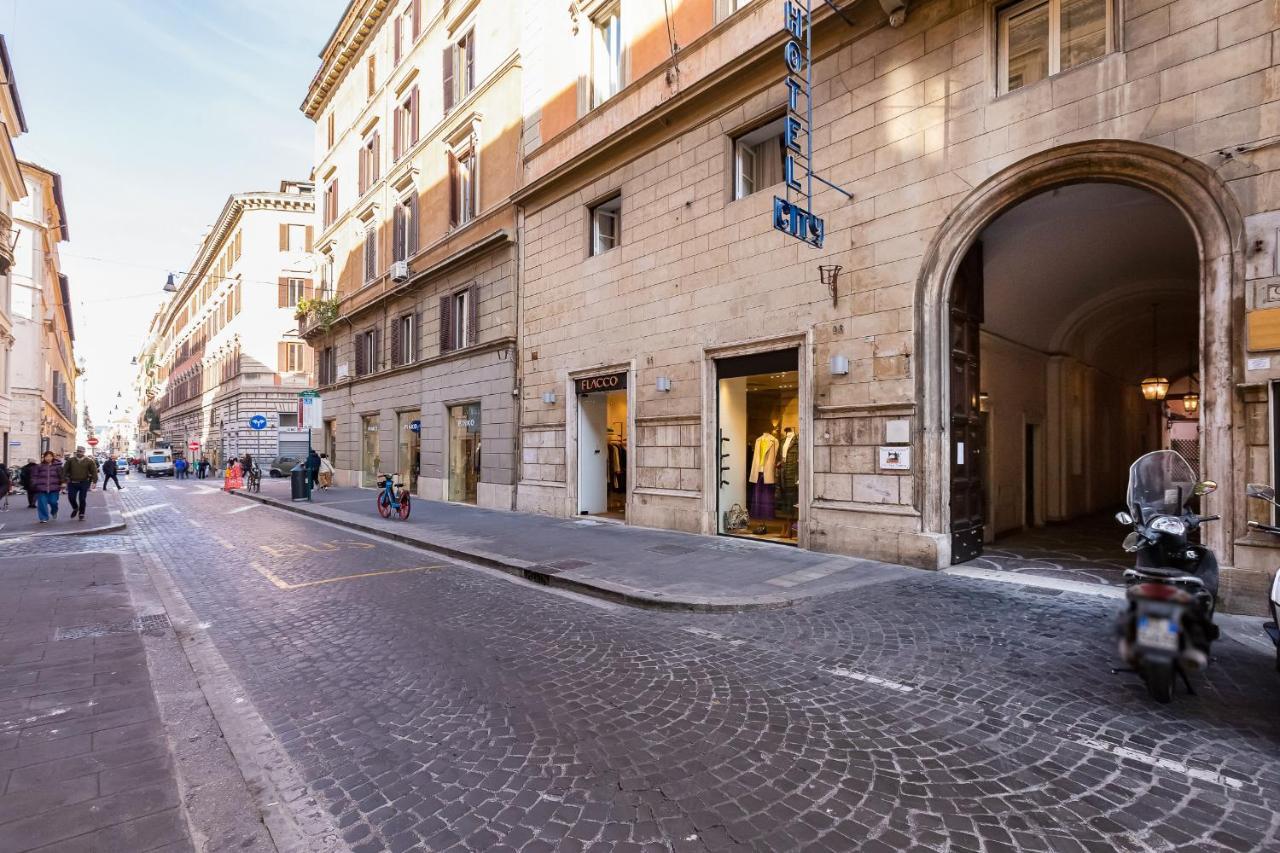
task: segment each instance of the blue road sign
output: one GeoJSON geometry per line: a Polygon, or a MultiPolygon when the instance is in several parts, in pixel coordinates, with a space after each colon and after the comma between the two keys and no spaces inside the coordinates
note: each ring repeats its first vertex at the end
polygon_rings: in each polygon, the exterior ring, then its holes
{"type": "Polygon", "coordinates": [[[255,430],[264,430],[268,425],[268,419],[263,415],[254,415],[249,420],[249,426],[255,430]]]}

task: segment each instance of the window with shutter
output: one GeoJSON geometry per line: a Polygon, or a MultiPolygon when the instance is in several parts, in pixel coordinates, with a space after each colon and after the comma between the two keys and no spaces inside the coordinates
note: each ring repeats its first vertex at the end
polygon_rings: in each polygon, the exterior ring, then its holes
{"type": "Polygon", "coordinates": [[[364,334],[356,334],[353,339],[353,347],[356,365],[355,371],[357,376],[362,376],[367,373],[367,369],[365,357],[365,352],[363,344],[364,334]]]}
{"type": "Polygon", "coordinates": [[[419,199],[415,190],[408,200],[407,231],[408,256],[412,256],[418,251],[419,215],[419,199]]]}
{"type": "Polygon", "coordinates": [[[289,237],[288,224],[282,223],[278,225],[279,237],[279,251],[287,251],[289,248],[289,237]]]}
{"type": "Polygon", "coordinates": [[[466,333],[467,337],[466,345],[470,346],[478,343],[479,319],[479,309],[480,303],[478,287],[474,285],[466,291],[468,312],[466,333]]]}
{"type": "Polygon", "coordinates": [[[278,307],[288,307],[288,298],[289,280],[286,276],[278,279],[278,307]]]}
{"type": "Polygon", "coordinates": [[[422,313],[418,311],[413,317],[413,334],[411,344],[412,360],[417,361],[422,357],[421,340],[422,313]]]}
{"type": "Polygon", "coordinates": [[[375,226],[370,226],[366,232],[364,244],[365,278],[366,283],[373,281],[377,276],[377,234],[375,226]]]}
{"type": "Polygon", "coordinates": [[[621,196],[618,195],[598,204],[590,210],[589,220],[591,229],[590,242],[590,254],[595,255],[601,254],[617,246],[620,240],[621,218],[621,196]]]}
{"type": "Polygon", "coordinates": [[[411,6],[412,22],[412,37],[415,42],[421,33],[422,10],[421,7],[421,0],[412,0],[411,6]]]}
{"type": "Polygon", "coordinates": [[[310,252],[313,250],[314,240],[314,229],[312,225],[307,225],[305,228],[305,251],[310,252]]]}
{"type": "Polygon", "coordinates": [[[459,43],[459,51],[463,59],[463,73],[461,83],[462,98],[474,90],[475,82],[475,37],[474,30],[470,30],[459,43]]]}
{"type": "Polygon", "coordinates": [[[452,333],[453,326],[452,319],[452,295],[445,295],[440,297],[439,340],[439,347],[442,354],[451,351],[453,347],[452,333]]]}
{"type": "Polygon", "coordinates": [[[394,367],[403,364],[401,345],[401,318],[396,317],[390,324],[391,328],[390,346],[391,354],[391,365],[394,367]]]}
{"type": "Polygon", "coordinates": [[[398,161],[403,155],[405,151],[404,109],[399,105],[393,113],[393,161],[398,161]]]}
{"type": "Polygon", "coordinates": [[[394,57],[394,62],[397,66],[402,58],[402,53],[403,47],[402,43],[403,31],[403,22],[401,17],[396,17],[394,24],[394,35],[393,33],[394,45],[393,51],[394,57]]]}
{"type": "Polygon", "coordinates": [[[448,173],[450,206],[449,217],[450,225],[456,227],[459,223],[460,202],[459,193],[459,166],[457,157],[450,151],[448,155],[448,173]]]}
{"type": "Polygon", "coordinates": [[[415,84],[410,93],[409,128],[409,140],[411,145],[416,144],[419,140],[419,95],[418,88],[415,84]]]}
{"type": "Polygon", "coordinates": [[[402,204],[396,204],[393,209],[393,261],[400,261],[405,259],[404,246],[404,242],[406,230],[404,219],[404,209],[402,204]]]}
{"type": "Polygon", "coordinates": [[[445,114],[451,111],[454,105],[455,99],[455,50],[453,45],[447,45],[443,51],[443,110],[445,114]]]}
{"type": "Polygon", "coordinates": [[[370,55],[367,60],[367,93],[368,97],[372,97],[375,93],[376,89],[376,56],[370,55]]]}
{"type": "Polygon", "coordinates": [[[376,328],[370,332],[371,345],[371,350],[370,363],[373,371],[379,371],[382,367],[383,362],[382,329],[376,328]]]}

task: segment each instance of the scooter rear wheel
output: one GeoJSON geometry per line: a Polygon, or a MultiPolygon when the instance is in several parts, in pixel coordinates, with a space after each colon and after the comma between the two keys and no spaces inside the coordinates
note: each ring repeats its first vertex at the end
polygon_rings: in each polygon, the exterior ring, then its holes
{"type": "Polygon", "coordinates": [[[1172,664],[1156,664],[1145,667],[1143,674],[1150,695],[1156,702],[1167,703],[1172,702],[1174,683],[1176,673],[1172,664]]]}

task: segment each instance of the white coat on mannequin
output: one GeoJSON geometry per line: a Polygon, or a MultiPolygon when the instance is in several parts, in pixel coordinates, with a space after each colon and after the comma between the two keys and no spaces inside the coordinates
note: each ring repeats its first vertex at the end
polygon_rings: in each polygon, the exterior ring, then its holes
{"type": "Polygon", "coordinates": [[[763,483],[773,485],[775,480],[777,453],[779,446],[779,441],[775,436],[769,433],[764,433],[756,439],[752,453],[749,483],[754,484],[758,483],[760,474],[764,475],[763,483]]]}

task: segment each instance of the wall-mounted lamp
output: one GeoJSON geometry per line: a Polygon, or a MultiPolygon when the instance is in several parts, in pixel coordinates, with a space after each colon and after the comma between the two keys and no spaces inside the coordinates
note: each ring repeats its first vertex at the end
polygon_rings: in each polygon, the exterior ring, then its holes
{"type": "Polygon", "coordinates": [[[849,374],[849,361],[847,357],[841,354],[837,354],[830,357],[830,373],[834,376],[842,376],[849,374]]]}
{"type": "Polygon", "coordinates": [[[979,392],[978,404],[979,412],[985,413],[989,411],[989,394],[986,392],[979,392]]]}
{"type": "Polygon", "coordinates": [[[833,306],[836,305],[838,297],[838,280],[839,274],[842,269],[842,265],[819,265],[820,279],[822,284],[826,285],[831,296],[833,306]]]}
{"type": "Polygon", "coordinates": [[[175,283],[174,274],[169,273],[164,287],[162,288],[164,292],[173,293],[177,291],[177,287],[175,283]]]}
{"type": "Polygon", "coordinates": [[[1199,395],[1194,392],[1188,392],[1182,396],[1182,404],[1185,414],[1189,416],[1194,415],[1198,412],[1200,401],[1199,395]]]}
{"type": "Polygon", "coordinates": [[[660,376],[656,380],[656,390],[660,392],[668,392],[671,390],[672,384],[670,377],[660,376]]]}
{"type": "Polygon", "coordinates": [[[557,398],[555,391],[547,391],[543,393],[542,398],[543,403],[549,405],[555,405],[557,398]]]}

